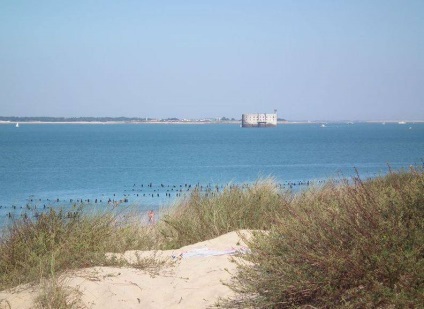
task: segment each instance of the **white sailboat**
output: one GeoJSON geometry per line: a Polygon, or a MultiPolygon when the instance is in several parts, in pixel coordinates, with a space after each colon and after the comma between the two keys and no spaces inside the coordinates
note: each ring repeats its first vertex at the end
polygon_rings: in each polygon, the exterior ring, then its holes
{"type": "Polygon", "coordinates": [[[19,127],[19,123],[17,121],[16,125],[17,129],[19,127]]]}

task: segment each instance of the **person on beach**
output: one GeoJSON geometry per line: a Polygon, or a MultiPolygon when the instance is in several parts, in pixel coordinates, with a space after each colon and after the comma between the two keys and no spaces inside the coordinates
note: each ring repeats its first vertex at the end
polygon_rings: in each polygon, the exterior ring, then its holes
{"type": "Polygon", "coordinates": [[[152,210],[151,209],[148,213],[148,223],[150,224],[154,224],[154,211],[152,210]]]}

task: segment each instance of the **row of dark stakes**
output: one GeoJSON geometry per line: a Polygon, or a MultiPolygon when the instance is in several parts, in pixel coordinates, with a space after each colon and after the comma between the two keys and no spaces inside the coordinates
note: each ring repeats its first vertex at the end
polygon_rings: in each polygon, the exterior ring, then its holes
{"type": "MultiPolygon", "coordinates": [[[[91,199],[69,199],[69,203],[71,205],[75,207],[77,203],[81,205],[90,204],[105,204],[116,206],[122,203],[128,203],[131,195],[138,197],[160,198],[165,189],[165,197],[169,198],[173,197],[182,197],[194,189],[204,194],[205,197],[214,196],[224,189],[227,188],[231,189],[236,187],[245,188],[249,188],[251,184],[243,184],[239,185],[235,184],[223,185],[214,185],[210,184],[206,185],[200,185],[199,183],[195,185],[188,184],[172,185],[167,185],[161,184],[154,189],[153,183],[149,183],[145,186],[142,184],[138,187],[135,183],[130,190],[124,190],[124,192],[130,191],[131,193],[124,193],[122,199],[115,200],[116,194],[113,194],[114,198],[107,198],[103,200],[99,198],[91,199]],[[147,191],[143,193],[144,187],[147,191]]],[[[33,217],[38,218],[40,214],[48,209],[52,208],[54,203],[68,203],[67,201],[62,201],[58,198],[51,200],[46,198],[45,203],[40,199],[29,199],[29,202],[24,206],[19,207],[15,205],[9,206],[14,210],[21,209],[26,210],[19,216],[25,219],[29,216],[26,211],[33,212],[33,217]]],[[[313,184],[326,182],[324,180],[308,181],[303,181],[279,183],[276,186],[281,189],[292,189],[297,186],[308,186],[313,184]]],[[[13,210],[5,215],[10,219],[16,218],[13,210]]],[[[67,217],[71,218],[75,216],[77,212],[67,211],[67,217]]],[[[7,209],[7,206],[0,205],[0,209],[7,209]]]]}

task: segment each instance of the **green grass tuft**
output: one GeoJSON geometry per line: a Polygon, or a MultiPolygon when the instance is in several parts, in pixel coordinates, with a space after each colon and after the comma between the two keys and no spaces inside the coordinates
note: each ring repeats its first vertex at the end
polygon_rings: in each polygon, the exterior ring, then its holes
{"type": "Polygon", "coordinates": [[[163,237],[163,244],[164,248],[177,248],[216,237],[226,233],[240,229],[269,229],[274,221],[276,214],[280,212],[285,202],[283,195],[277,188],[275,183],[271,180],[262,180],[251,186],[244,187],[236,186],[229,186],[220,193],[213,196],[206,196],[194,190],[189,197],[171,210],[171,214],[165,215],[159,228],[163,237]]]}
{"type": "Polygon", "coordinates": [[[14,223],[0,240],[0,289],[4,289],[24,283],[36,281],[61,271],[92,266],[111,264],[105,257],[105,252],[122,252],[129,249],[149,249],[155,244],[151,237],[152,233],[149,228],[134,221],[128,221],[124,223],[113,214],[93,215],[83,215],[82,210],[78,211],[75,216],[69,218],[60,211],[50,210],[49,212],[41,215],[37,218],[21,220],[14,223]]]}

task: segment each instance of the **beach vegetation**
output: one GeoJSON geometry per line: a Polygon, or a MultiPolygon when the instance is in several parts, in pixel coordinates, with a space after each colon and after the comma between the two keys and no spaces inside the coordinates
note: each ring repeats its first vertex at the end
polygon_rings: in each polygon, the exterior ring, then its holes
{"type": "Polygon", "coordinates": [[[49,279],[43,279],[40,285],[40,292],[34,302],[34,308],[39,309],[80,309],[87,308],[83,303],[81,299],[82,294],[77,288],[72,288],[66,284],[61,280],[53,277],[49,279]]]}
{"type": "Polygon", "coordinates": [[[31,282],[49,282],[37,304],[53,304],[71,299],[71,306],[78,305],[70,295],[77,295],[53,280],[67,270],[96,266],[132,267],[145,270],[154,275],[159,268],[170,264],[156,256],[137,255],[134,261],[125,260],[123,253],[127,250],[144,250],[173,249],[214,238],[232,231],[249,229],[253,231],[253,238],[243,239],[250,249],[235,259],[238,269],[228,286],[236,293],[233,298],[220,301],[220,306],[230,308],[416,308],[424,306],[424,175],[422,169],[412,168],[408,171],[390,172],[385,176],[364,181],[359,178],[329,181],[320,186],[312,186],[296,193],[284,191],[271,179],[259,181],[250,185],[230,185],[220,191],[206,193],[195,190],[168,210],[160,214],[156,224],[146,224],[139,216],[112,213],[88,214],[81,209],[69,217],[61,211],[52,209],[36,218],[27,218],[15,221],[0,238],[0,290],[31,282]]]}
{"type": "Polygon", "coordinates": [[[185,199],[180,202],[177,206],[171,209],[169,213],[164,215],[161,223],[158,227],[162,236],[162,246],[167,249],[172,249],[214,238],[229,232],[241,229],[266,230],[270,228],[275,222],[276,215],[282,211],[284,205],[288,202],[289,194],[281,191],[273,180],[270,179],[258,180],[255,184],[243,187],[239,186],[227,186],[221,193],[214,195],[211,194],[207,195],[195,190],[185,199]]]}
{"type": "Polygon", "coordinates": [[[116,264],[122,265],[122,261],[107,259],[106,252],[123,252],[130,249],[149,249],[154,246],[151,228],[129,218],[123,219],[112,213],[87,215],[80,209],[70,217],[60,210],[51,209],[36,218],[28,218],[16,221],[5,231],[0,240],[0,289],[4,289],[24,283],[32,282],[46,278],[65,270],[94,266],[116,264]]]}
{"type": "Polygon", "coordinates": [[[363,181],[358,177],[340,184],[329,182],[322,188],[305,191],[295,197],[290,203],[286,203],[269,233],[256,233],[254,237],[246,241],[251,251],[238,260],[238,272],[229,286],[237,293],[237,297],[227,301],[224,306],[228,308],[424,308],[424,173],[420,170],[412,169],[407,172],[391,173],[384,177],[363,181]]]}

